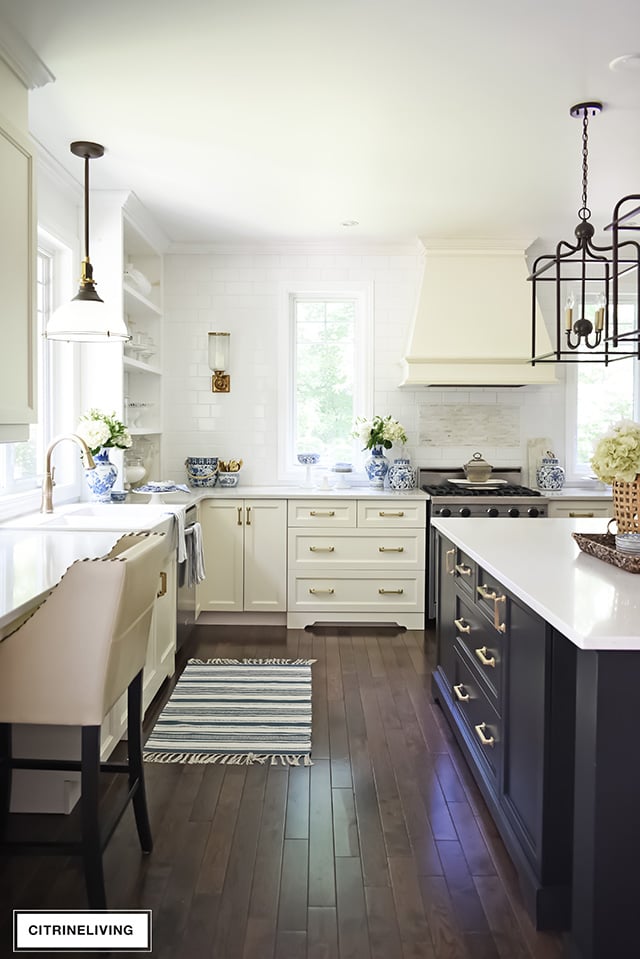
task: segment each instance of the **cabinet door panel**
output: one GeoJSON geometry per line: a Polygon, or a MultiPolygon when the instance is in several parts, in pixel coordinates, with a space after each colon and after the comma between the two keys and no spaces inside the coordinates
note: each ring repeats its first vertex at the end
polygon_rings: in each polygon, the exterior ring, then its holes
{"type": "Polygon", "coordinates": [[[200,519],[203,531],[203,538],[205,554],[206,578],[197,588],[198,601],[202,611],[243,611],[243,541],[244,503],[242,499],[234,500],[218,500],[210,499],[202,502],[200,508],[200,519]]]}
{"type": "MultiPolygon", "coordinates": [[[[447,540],[436,532],[438,546],[437,589],[437,619],[436,624],[438,668],[444,673],[448,689],[452,688],[455,672],[455,652],[456,628],[454,622],[456,615],[456,592],[454,579],[456,552],[456,548],[447,540]]],[[[436,562],[435,558],[431,558],[431,562],[436,562]]]]}
{"type": "MultiPolygon", "coordinates": [[[[0,424],[28,424],[36,421],[35,342],[35,216],[34,207],[33,160],[29,142],[0,117],[0,246],[0,323],[2,331],[2,352],[0,360],[0,424]]],[[[15,438],[4,430],[4,438],[15,438]]]]}
{"type": "Polygon", "coordinates": [[[256,611],[286,611],[287,549],[287,513],[285,501],[259,500],[244,500],[244,609],[256,611]]]}

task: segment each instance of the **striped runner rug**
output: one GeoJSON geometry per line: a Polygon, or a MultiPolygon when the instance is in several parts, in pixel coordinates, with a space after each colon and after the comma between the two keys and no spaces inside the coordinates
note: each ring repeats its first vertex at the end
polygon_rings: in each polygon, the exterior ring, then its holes
{"type": "Polygon", "coordinates": [[[197,763],[311,765],[311,665],[315,660],[252,659],[240,660],[219,659],[207,660],[190,659],[145,744],[144,760],[158,763],[197,763]]]}

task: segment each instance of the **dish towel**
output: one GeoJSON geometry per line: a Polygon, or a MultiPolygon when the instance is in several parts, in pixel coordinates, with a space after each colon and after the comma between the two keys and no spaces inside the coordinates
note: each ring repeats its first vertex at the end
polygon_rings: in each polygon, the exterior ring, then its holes
{"type": "Polygon", "coordinates": [[[187,551],[186,570],[186,582],[187,586],[193,586],[198,584],[205,579],[205,568],[203,547],[202,528],[200,524],[196,522],[189,529],[189,534],[186,538],[187,551]]]}
{"type": "Polygon", "coordinates": [[[175,520],[174,527],[174,534],[176,541],[178,563],[184,563],[187,558],[185,530],[185,522],[186,510],[185,506],[176,505],[174,506],[167,506],[165,512],[174,516],[175,520]]]}

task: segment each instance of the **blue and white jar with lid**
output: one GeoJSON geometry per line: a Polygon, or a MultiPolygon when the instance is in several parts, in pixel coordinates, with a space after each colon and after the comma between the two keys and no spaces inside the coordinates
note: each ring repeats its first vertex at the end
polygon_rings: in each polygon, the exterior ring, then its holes
{"type": "Polygon", "coordinates": [[[541,459],[541,464],[536,471],[536,480],[538,488],[545,491],[556,491],[563,488],[565,480],[565,473],[553,451],[547,451],[547,455],[541,459]]]}
{"type": "Polygon", "coordinates": [[[387,475],[387,479],[389,488],[397,491],[404,490],[413,490],[416,486],[416,474],[408,458],[401,457],[395,459],[389,469],[387,475]]]}

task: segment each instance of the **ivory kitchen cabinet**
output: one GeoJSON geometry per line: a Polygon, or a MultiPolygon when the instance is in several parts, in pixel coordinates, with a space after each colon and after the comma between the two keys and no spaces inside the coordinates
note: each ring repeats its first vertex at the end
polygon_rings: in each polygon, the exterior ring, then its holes
{"type": "Polygon", "coordinates": [[[287,625],[291,628],[303,628],[316,622],[395,623],[410,629],[424,628],[426,500],[400,495],[372,499],[298,499],[289,501],[288,532],[289,569],[287,625]]]}
{"type": "Polygon", "coordinates": [[[0,442],[25,441],[29,436],[29,424],[36,422],[36,320],[35,299],[36,225],[34,191],[34,159],[29,139],[4,118],[0,116],[0,249],[0,322],[2,330],[2,350],[0,354],[0,442]]]}
{"type": "Polygon", "coordinates": [[[201,612],[282,612],[286,610],[287,550],[287,500],[269,499],[246,499],[210,498],[200,502],[200,521],[202,529],[206,571],[206,578],[197,588],[197,601],[201,612]]]}
{"type": "Polygon", "coordinates": [[[613,500],[605,498],[589,499],[578,498],[574,500],[565,498],[561,499],[550,498],[547,507],[547,514],[549,518],[574,518],[613,517],[613,500]]]}

